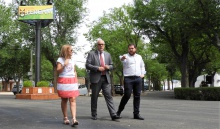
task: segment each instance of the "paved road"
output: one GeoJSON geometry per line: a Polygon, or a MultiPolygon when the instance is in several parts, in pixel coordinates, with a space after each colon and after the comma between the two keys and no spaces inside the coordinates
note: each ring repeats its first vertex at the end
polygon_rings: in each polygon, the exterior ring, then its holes
{"type": "MultiPolygon", "coordinates": [[[[173,92],[167,91],[161,92],[147,92],[142,96],[141,105],[141,114],[145,119],[144,121],[132,119],[133,115],[132,113],[133,109],[132,102],[132,98],[128,103],[125,109],[121,114],[123,118],[118,122],[111,120],[103,97],[100,97],[98,103],[98,120],[95,121],[90,119],[90,97],[82,96],[78,97],[77,102],[77,117],[80,124],[76,127],[71,127],[70,125],[66,125],[62,124],[62,114],[60,108],[60,100],[25,100],[15,99],[15,96],[11,94],[6,94],[0,91],[0,129],[67,129],[71,128],[86,129],[152,129],[220,129],[220,105],[219,101],[200,101],[180,100],[174,99],[173,92]]],[[[115,96],[114,100],[116,107],[118,106],[121,98],[121,96],[115,96]]]]}

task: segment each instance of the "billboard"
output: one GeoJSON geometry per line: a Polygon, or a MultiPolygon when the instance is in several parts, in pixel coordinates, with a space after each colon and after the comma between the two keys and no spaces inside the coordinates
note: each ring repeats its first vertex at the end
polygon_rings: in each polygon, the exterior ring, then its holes
{"type": "Polygon", "coordinates": [[[54,19],[54,9],[53,5],[46,5],[44,6],[19,6],[18,11],[18,20],[43,20],[48,19],[46,20],[53,19],[54,19]]]}

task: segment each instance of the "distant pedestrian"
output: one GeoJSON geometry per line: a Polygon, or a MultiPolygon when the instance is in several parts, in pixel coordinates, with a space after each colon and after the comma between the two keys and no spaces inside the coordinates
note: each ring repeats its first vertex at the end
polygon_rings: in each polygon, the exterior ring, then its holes
{"type": "Polygon", "coordinates": [[[86,62],[86,67],[89,71],[90,69],[90,79],[92,92],[91,101],[91,111],[92,119],[95,120],[97,119],[97,104],[99,93],[101,90],[102,88],[102,92],[105,98],[110,115],[113,121],[120,118],[117,116],[113,101],[113,98],[111,94],[110,76],[110,72],[113,68],[113,63],[111,57],[111,55],[107,52],[104,51],[105,46],[105,42],[101,39],[98,39],[97,42],[97,50],[95,51],[91,51],[88,55],[86,62]]]}
{"type": "Polygon", "coordinates": [[[208,87],[208,84],[204,81],[202,81],[200,85],[200,87],[208,87]]]}
{"type": "Polygon", "coordinates": [[[124,110],[125,106],[130,98],[132,91],[133,93],[133,111],[134,119],[144,120],[144,118],[140,116],[139,112],[140,103],[140,99],[142,84],[142,78],[144,78],[144,74],[146,73],[145,69],[145,65],[142,58],[139,54],[136,54],[136,45],[134,44],[129,44],[128,47],[128,53],[123,55],[124,56],[120,56],[120,59],[123,64],[124,83],[124,94],[121,100],[117,113],[117,115],[121,117],[121,112],[124,110]]]}
{"type": "Polygon", "coordinates": [[[72,117],[71,123],[72,121],[72,126],[77,125],[78,125],[78,121],[76,119],[76,97],[80,96],[79,95],[78,84],[77,79],[77,75],[75,67],[75,63],[74,59],[72,59],[73,50],[71,45],[63,45],[60,52],[60,55],[57,61],[57,71],[59,74],[59,76],[57,82],[57,89],[59,97],[61,97],[61,107],[63,115],[63,123],[66,124],[70,124],[67,113],[67,104],[68,100],[70,104],[70,109],[72,117]]]}

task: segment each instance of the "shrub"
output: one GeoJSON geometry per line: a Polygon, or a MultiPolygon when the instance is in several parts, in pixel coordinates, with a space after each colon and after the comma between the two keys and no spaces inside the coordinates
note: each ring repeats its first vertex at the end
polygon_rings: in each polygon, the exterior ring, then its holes
{"type": "Polygon", "coordinates": [[[220,99],[220,87],[201,87],[197,88],[175,88],[174,90],[175,98],[179,99],[194,100],[206,100],[219,101],[220,99]]]}
{"type": "Polygon", "coordinates": [[[49,87],[49,82],[47,81],[41,81],[37,82],[37,87],[49,87]]]}
{"type": "Polygon", "coordinates": [[[32,81],[24,81],[23,83],[23,87],[32,87],[33,86],[32,81]]]}

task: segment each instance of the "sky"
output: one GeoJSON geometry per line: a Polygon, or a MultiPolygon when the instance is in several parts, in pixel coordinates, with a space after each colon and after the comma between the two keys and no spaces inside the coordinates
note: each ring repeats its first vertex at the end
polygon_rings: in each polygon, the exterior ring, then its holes
{"type": "MultiPolygon", "coordinates": [[[[81,68],[85,68],[85,63],[86,59],[84,58],[85,54],[83,54],[87,52],[92,49],[91,48],[87,46],[90,46],[89,42],[86,39],[83,35],[83,34],[88,32],[88,27],[87,29],[86,24],[91,23],[91,22],[96,20],[103,15],[103,11],[109,12],[109,9],[112,8],[116,7],[120,7],[124,4],[134,3],[133,2],[133,0],[88,0],[88,2],[86,5],[87,9],[88,7],[89,12],[88,16],[86,18],[86,22],[85,22],[81,24],[79,29],[78,30],[78,39],[75,47],[81,47],[86,46],[88,47],[84,47],[84,49],[73,56],[73,59],[76,59],[76,65],[81,68]]],[[[3,0],[7,3],[11,3],[13,1],[11,0],[3,0]]]]}

